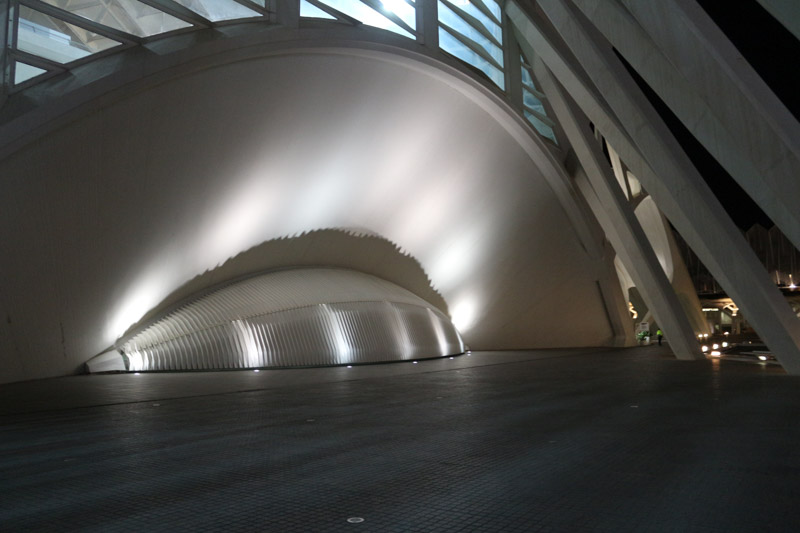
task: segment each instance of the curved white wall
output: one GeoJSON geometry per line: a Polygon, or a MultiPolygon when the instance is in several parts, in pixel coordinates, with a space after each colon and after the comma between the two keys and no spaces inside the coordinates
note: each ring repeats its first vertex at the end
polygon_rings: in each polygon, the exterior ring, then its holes
{"type": "Polygon", "coordinates": [[[107,97],[55,131],[46,133],[0,161],[0,301],[2,316],[0,382],[71,373],[113,341],[179,285],[235,255],[264,241],[320,228],[355,228],[384,236],[416,257],[448,305],[454,322],[471,348],[519,348],[605,344],[613,337],[597,287],[595,270],[544,176],[553,163],[531,148],[520,120],[479,87],[422,62],[384,52],[334,48],[316,50],[304,48],[227,63],[219,59],[152,86],[141,85],[137,94],[107,97]]]}

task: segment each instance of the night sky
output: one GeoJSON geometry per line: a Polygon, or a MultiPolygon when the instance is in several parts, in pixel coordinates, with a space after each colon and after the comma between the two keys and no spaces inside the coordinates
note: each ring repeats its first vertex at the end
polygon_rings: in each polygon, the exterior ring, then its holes
{"type": "MultiPolygon", "coordinates": [[[[739,51],[795,116],[800,118],[800,76],[796,62],[800,56],[800,42],[754,0],[697,0],[733,43],[739,51]]],[[[632,72],[637,82],[666,123],[726,210],[741,229],[746,230],[756,223],[770,229],[773,223],[671,112],[659,98],[636,73],[632,72]]]]}

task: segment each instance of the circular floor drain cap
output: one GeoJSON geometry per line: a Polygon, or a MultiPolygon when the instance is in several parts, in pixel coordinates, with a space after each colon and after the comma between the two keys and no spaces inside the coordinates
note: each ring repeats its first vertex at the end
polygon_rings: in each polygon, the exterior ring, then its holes
{"type": "Polygon", "coordinates": [[[349,523],[360,523],[364,522],[364,518],[358,517],[350,517],[352,518],[348,518],[347,521],[349,523]]]}

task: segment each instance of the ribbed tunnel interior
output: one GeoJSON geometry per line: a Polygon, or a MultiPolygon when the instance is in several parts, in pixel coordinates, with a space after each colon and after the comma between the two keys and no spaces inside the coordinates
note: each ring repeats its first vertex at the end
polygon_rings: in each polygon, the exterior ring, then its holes
{"type": "Polygon", "coordinates": [[[136,371],[313,366],[381,362],[450,355],[463,352],[463,344],[458,333],[446,315],[432,305],[399,286],[373,276],[349,270],[316,268],[312,269],[293,269],[267,273],[231,283],[196,298],[141,328],[119,345],[127,370],[136,371]]]}

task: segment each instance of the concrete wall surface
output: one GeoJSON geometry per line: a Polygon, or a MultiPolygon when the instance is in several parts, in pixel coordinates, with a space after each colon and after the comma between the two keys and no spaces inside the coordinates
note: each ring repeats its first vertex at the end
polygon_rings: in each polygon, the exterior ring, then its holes
{"type": "Polygon", "coordinates": [[[109,347],[130,327],[188,281],[267,241],[327,228],[355,230],[385,238],[417,260],[444,301],[465,342],[473,348],[492,349],[603,345],[614,338],[596,281],[599,274],[549,183],[558,178],[550,152],[509,108],[478,85],[420,61],[382,51],[313,47],[305,47],[230,61],[197,62],[151,84],[140,83],[135,92],[120,91],[81,109],[0,159],[0,383],[78,372],[84,362],[109,347]]]}

